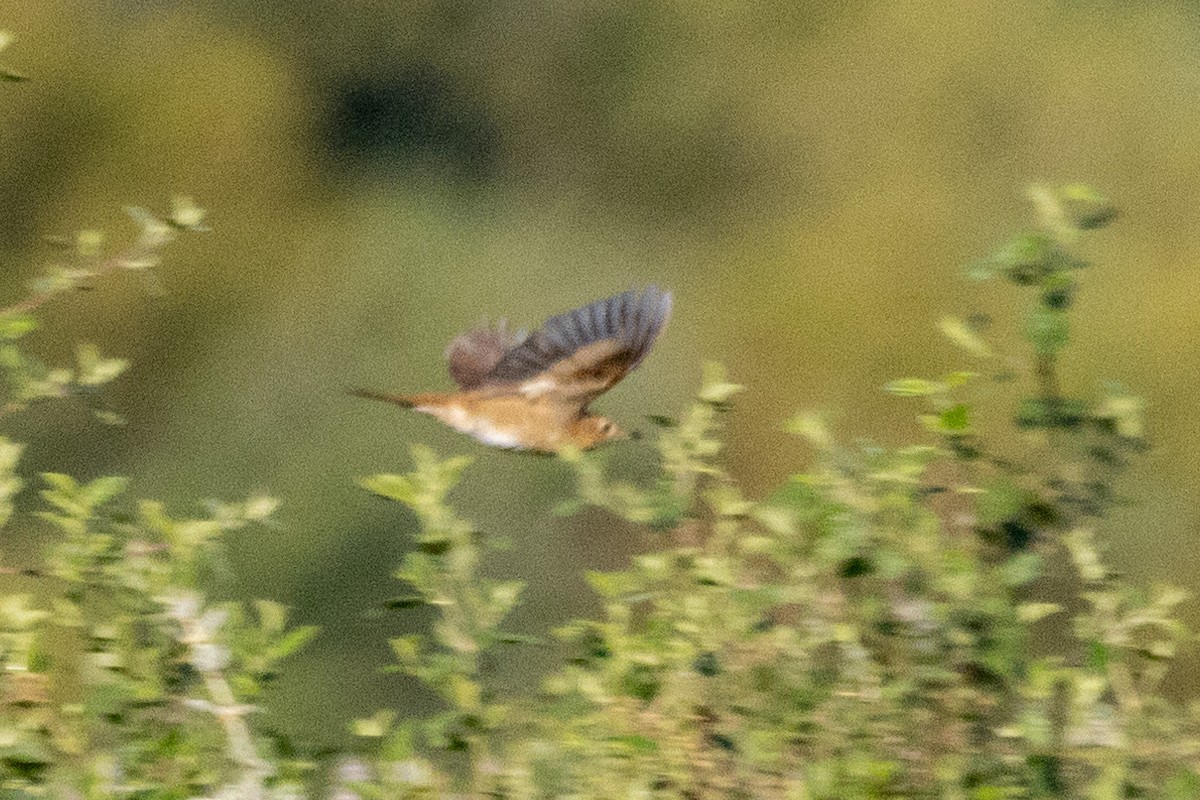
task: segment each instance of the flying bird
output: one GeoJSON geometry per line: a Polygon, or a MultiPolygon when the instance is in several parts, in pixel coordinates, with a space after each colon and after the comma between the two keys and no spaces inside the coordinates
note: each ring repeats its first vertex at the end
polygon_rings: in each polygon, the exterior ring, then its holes
{"type": "Polygon", "coordinates": [[[640,291],[632,290],[552,317],[529,336],[509,331],[506,325],[473,329],[454,338],[445,351],[449,371],[459,390],[454,392],[396,395],[367,390],[353,390],[353,395],[380,400],[425,413],[489,446],[551,453],[568,444],[585,450],[611,439],[628,437],[612,420],[589,412],[589,406],[597,397],[615,385],[647,355],[671,314],[672,295],[653,286],[640,291]]]}

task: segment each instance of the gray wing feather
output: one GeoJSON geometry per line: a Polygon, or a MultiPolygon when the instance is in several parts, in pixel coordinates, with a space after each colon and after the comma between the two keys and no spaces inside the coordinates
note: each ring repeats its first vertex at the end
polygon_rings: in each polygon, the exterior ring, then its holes
{"type": "Polygon", "coordinates": [[[533,377],[583,348],[600,341],[615,340],[621,345],[630,371],[645,357],[670,316],[672,301],[670,293],[651,286],[641,291],[632,290],[550,318],[543,326],[524,341],[505,352],[482,382],[488,384],[517,383],[533,377]]]}

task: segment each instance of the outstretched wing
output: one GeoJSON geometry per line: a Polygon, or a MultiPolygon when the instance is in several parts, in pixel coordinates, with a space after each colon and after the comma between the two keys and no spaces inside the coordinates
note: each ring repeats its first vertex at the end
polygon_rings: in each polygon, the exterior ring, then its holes
{"type": "Polygon", "coordinates": [[[522,393],[531,396],[551,394],[582,409],[597,396],[617,383],[645,357],[670,316],[672,295],[652,286],[642,291],[633,290],[553,317],[521,343],[508,350],[483,380],[482,385],[517,385],[522,393]]]}
{"type": "Polygon", "coordinates": [[[524,334],[508,331],[506,323],[502,320],[498,328],[480,327],[461,334],[451,341],[445,351],[449,373],[460,389],[467,390],[478,387],[508,351],[519,344],[524,334]]]}

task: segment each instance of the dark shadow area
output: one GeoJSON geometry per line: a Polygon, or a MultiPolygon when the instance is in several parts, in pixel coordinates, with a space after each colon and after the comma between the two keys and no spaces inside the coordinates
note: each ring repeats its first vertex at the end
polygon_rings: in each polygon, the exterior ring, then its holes
{"type": "Polygon", "coordinates": [[[467,99],[449,80],[426,67],[418,67],[393,74],[353,78],[329,90],[323,149],[334,166],[362,163],[429,164],[462,180],[485,181],[494,175],[500,159],[500,136],[496,126],[483,108],[467,99]]]}

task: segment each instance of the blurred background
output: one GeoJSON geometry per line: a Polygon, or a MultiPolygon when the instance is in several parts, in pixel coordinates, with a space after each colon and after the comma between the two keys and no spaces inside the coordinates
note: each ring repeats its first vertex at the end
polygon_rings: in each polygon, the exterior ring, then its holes
{"type": "MultiPolygon", "coordinates": [[[[229,596],[278,598],[324,634],[291,664],[271,699],[273,724],[305,744],[337,744],[348,720],[384,706],[428,710],[431,697],[405,677],[378,671],[391,660],[386,637],[421,627],[420,613],[377,610],[399,587],[389,576],[411,544],[413,518],[355,487],[356,476],[408,469],[408,442],[478,458],[455,497],[462,514],[509,543],[490,568],[530,584],[510,627],[534,635],[596,607],[582,571],[618,567],[647,542],[599,512],[562,520],[547,512],[573,489],[568,471],[556,461],[489,451],[419,416],[345,397],[346,386],[420,391],[447,387],[441,348],[455,334],[489,316],[527,325],[584,302],[654,281],[676,292],[676,315],[652,357],[598,407],[632,428],[685,405],[707,358],[724,362],[747,391],[729,421],[728,467],[756,495],[809,464],[811,453],[780,426],[798,408],[828,409],[838,434],[897,444],[924,436],[912,417],[921,407],[879,391],[890,378],[973,366],[935,330],[941,314],[989,311],[1002,331],[1019,305],[1014,289],[963,282],[960,268],[1033,219],[1022,190],[1030,180],[1084,180],[1116,200],[1124,215],[1092,242],[1098,265],[1083,276],[1065,385],[1086,397],[1112,376],[1148,398],[1153,451],[1122,482],[1133,503],[1107,527],[1119,566],[1136,576],[1200,588],[1197,531],[1200,250],[1200,3],[1178,0],[972,3],[763,0],[326,0],[0,0],[0,25],[19,37],[3,58],[33,80],[0,93],[0,289],[12,300],[54,255],[43,237],[102,227],[115,244],[136,233],[121,209],[133,203],[165,211],[171,194],[192,194],[210,213],[211,234],[187,237],[167,250],[156,294],[128,273],[51,306],[33,347],[49,361],[68,361],[80,339],[135,365],[103,398],[129,425],[102,426],[82,403],[40,406],[9,422],[6,432],[29,445],[24,470],[131,475],[137,496],[160,497],[179,513],[262,489],[282,498],[279,528],[241,532],[231,539],[229,596]]],[[[550,659],[543,650],[515,650],[498,680],[525,688],[550,659]]],[[[648,471],[648,442],[611,448],[611,468],[630,477],[648,471]]],[[[28,549],[37,525],[27,518],[7,533],[6,554],[28,549]]],[[[1176,675],[1177,692],[1200,691],[1194,651],[1176,675]]]]}

